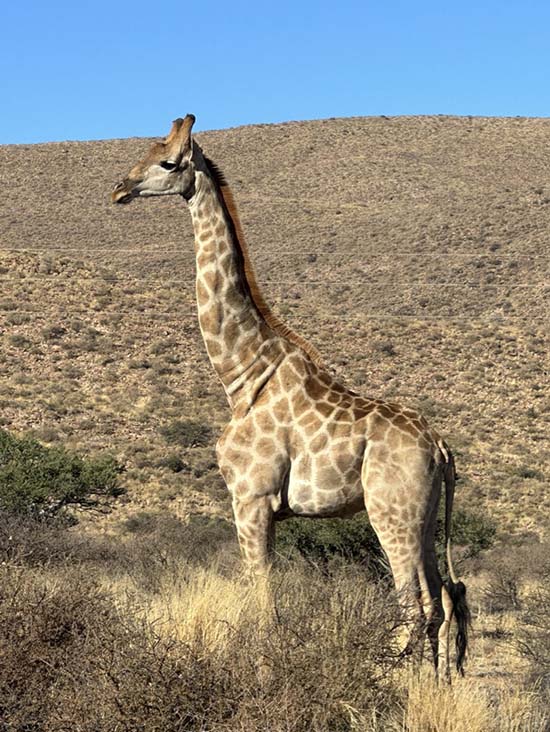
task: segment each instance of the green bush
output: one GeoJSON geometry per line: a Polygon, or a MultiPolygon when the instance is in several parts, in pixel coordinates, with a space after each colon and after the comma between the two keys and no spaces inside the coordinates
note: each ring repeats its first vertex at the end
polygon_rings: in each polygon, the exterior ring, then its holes
{"type": "MultiPolygon", "coordinates": [[[[325,567],[334,559],[342,559],[366,565],[377,575],[386,575],[389,569],[384,554],[366,513],[362,512],[351,519],[326,519],[318,520],[290,519],[277,526],[277,552],[287,558],[298,555],[325,567]]],[[[492,522],[481,515],[455,510],[453,514],[452,531],[451,535],[453,544],[465,548],[464,558],[474,557],[492,545],[496,530],[492,522]]],[[[444,505],[441,508],[436,537],[437,549],[442,567],[445,553],[444,540],[444,505]]]]}
{"type": "Polygon", "coordinates": [[[0,509],[13,513],[38,516],[46,519],[57,514],[70,504],[89,505],[94,503],[94,497],[101,495],[114,496],[121,492],[117,479],[122,469],[111,455],[86,460],[62,447],[46,447],[30,437],[17,438],[5,430],[0,430],[0,509]]]}
{"type": "MultiPolygon", "coordinates": [[[[460,510],[454,510],[452,520],[452,529],[451,538],[454,545],[465,547],[466,551],[465,558],[477,557],[482,551],[491,547],[493,543],[496,532],[496,528],[493,522],[489,518],[477,513],[470,513],[460,510]]],[[[438,525],[438,531],[436,539],[443,552],[444,549],[444,521],[442,515],[438,525]]]]}
{"type": "Polygon", "coordinates": [[[385,559],[378,540],[365,511],[348,520],[335,519],[306,520],[301,518],[289,519],[277,526],[277,553],[288,559],[298,556],[308,559],[321,566],[327,567],[329,563],[338,558],[369,566],[377,574],[384,574],[385,559]]]}
{"type": "Polygon", "coordinates": [[[172,444],[177,444],[187,448],[204,446],[210,443],[212,436],[212,431],[209,425],[189,420],[176,420],[161,427],[160,431],[166,441],[172,444]]]}

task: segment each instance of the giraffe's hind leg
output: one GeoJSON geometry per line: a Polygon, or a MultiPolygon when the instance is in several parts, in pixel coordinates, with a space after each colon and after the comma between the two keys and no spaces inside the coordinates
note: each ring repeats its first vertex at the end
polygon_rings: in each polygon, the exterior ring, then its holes
{"type": "Polygon", "coordinates": [[[434,482],[427,468],[420,461],[416,469],[408,472],[399,469],[399,463],[376,460],[376,450],[371,450],[365,460],[362,476],[366,508],[372,525],[389,562],[400,602],[406,618],[406,650],[422,652],[426,634],[430,640],[435,666],[438,658],[439,627],[441,623],[440,603],[441,581],[435,556],[434,539],[439,486],[434,482]]]}
{"type": "Polygon", "coordinates": [[[423,647],[431,612],[431,605],[426,602],[426,598],[423,588],[425,581],[425,576],[419,555],[413,554],[409,557],[405,557],[391,545],[381,539],[381,544],[389,562],[397,592],[398,601],[402,609],[404,622],[403,653],[413,655],[416,662],[420,661],[423,656],[423,647]]]}
{"type": "Polygon", "coordinates": [[[433,474],[431,497],[426,514],[423,543],[424,594],[430,605],[430,612],[428,616],[427,633],[432,652],[434,666],[438,675],[447,675],[449,662],[447,636],[443,627],[446,615],[444,599],[445,590],[439,570],[435,546],[435,537],[437,526],[437,519],[441,488],[441,473],[437,470],[433,474]]]}

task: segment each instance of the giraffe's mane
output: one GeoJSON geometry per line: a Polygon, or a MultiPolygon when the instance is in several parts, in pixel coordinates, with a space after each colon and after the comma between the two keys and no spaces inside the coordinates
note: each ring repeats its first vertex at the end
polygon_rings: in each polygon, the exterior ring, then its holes
{"type": "Polygon", "coordinates": [[[216,163],[204,156],[211,177],[219,193],[233,231],[235,243],[241,253],[243,261],[244,278],[254,304],[270,328],[299,347],[318,365],[322,365],[322,359],[317,349],[304,338],[297,334],[274,314],[266,302],[258,284],[245,239],[233,194],[225,176],[216,163]]]}

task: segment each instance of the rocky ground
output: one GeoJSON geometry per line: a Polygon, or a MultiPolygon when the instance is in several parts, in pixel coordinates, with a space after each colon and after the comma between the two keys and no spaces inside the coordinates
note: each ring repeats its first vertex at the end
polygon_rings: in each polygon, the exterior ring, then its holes
{"type": "MultiPolygon", "coordinates": [[[[503,538],[545,534],[550,524],[546,439],[548,428],[548,239],[550,228],[550,120],[520,118],[378,117],[253,126],[198,134],[202,147],[222,167],[234,190],[255,267],[268,301],[283,319],[312,342],[345,383],[361,392],[419,406],[455,449],[461,480],[456,505],[490,514],[503,538]]],[[[5,428],[34,433],[46,443],[62,442],[85,452],[111,450],[127,465],[125,502],[93,522],[112,531],[133,512],[161,508],[183,517],[191,513],[228,514],[228,502],[214,463],[213,446],[216,434],[230,416],[224,397],[206,358],[195,315],[192,231],[185,207],[176,198],[144,200],[116,208],[109,203],[109,190],[148,147],[148,139],[0,146],[0,179],[4,193],[0,202],[0,335],[1,339],[0,422],[5,428]],[[176,439],[179,422],[189,419],[213,429],[207,445],[185,447],[176,439]]]]}

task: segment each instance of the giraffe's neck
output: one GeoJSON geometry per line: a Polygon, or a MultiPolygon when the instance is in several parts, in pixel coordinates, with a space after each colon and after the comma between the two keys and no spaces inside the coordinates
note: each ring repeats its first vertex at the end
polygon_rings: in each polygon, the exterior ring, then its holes
{"type": "Polygon", "coordinates": [[[195,193],[189,202],[195,236],[196,270],[196,291],[199,322],[209,358],[223,385],[232,408],[250,406],[261,388],[268,380],[284,357],[286,340],[271,329],[254,301],[246,275],[244,258],[235,224],[220,188],[207,173],[200,171],[196,175],[195,193]]]}

